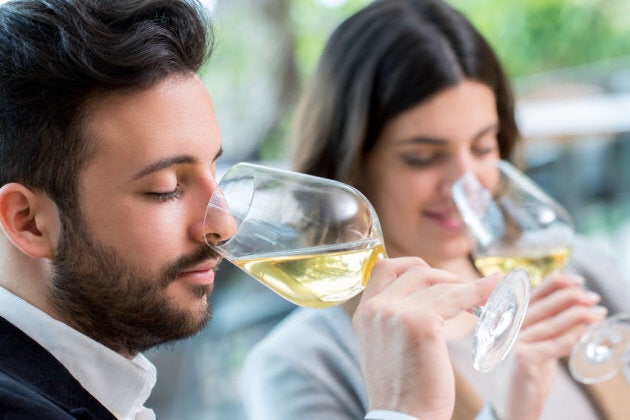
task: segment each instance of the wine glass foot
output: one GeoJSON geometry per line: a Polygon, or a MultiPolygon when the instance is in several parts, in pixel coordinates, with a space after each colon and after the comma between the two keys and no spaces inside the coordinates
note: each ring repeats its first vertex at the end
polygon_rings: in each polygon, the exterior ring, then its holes
{"type": "Polygon", "coordinates": [[[598,383],[612,378],[618,374],[630,360],[630,314],[618,314],[590,327],[582,336],[573,349],[569,362],[569,369],[573,378],[582,383],[589,384],[598,383]]]}
{"type": "Polygon", "coordinates": [[[514,343],[519,332],[528,306],[530,291],[530,280],[526,271],[522,269],[517,269],[508,273],[505,278],[500,281],[483,308],[473,338],[473,367],[480,372],[486,372],[491,370],[506,357],[514,343]]]}

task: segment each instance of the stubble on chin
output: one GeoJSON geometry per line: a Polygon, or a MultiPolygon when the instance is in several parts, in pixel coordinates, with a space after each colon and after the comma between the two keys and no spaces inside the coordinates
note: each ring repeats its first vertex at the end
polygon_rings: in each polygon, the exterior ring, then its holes
{"type": "Polygon", "coordinates": [[[52,264],[53,272],[49,282],[49,301],[66,323],[86,335],[121,354],[132,355],[158,345],[168,343],[195,335],[208,323],[211,317],[211,308],[209,297],[212,288],[208,286],[191,286],[191,292],[197,299],[204,300],[201,310],[182,307],[169,297],[167,289],[180,272],[211,257],[213,252],[205,247],[180,259],[155,273],[129,263],[116,250],[99,245],[90,239],[81,228],[66,232],[60,243],[58,253],[52,264]]]}

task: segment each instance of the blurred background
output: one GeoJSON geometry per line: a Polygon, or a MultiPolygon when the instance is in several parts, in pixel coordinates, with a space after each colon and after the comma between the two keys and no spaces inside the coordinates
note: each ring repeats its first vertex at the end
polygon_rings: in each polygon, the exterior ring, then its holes
{"type": "MultiPolygon", "coordinates": [[[[495,48],[516,88],[518,121],[527,142],[523,154],[530,175],[567,208],[574,217],[578,231],[611,248],[624,262],[630,260],[630,78],[630,2],[624,0],[451,0],[452,4],[470,18],[495,48]]],[[[296,98],[315,65],[327,37],[340,21],[364,5],[369,0],[207,0],[214,13],[218,40],[216,53],[202,75],[213,96],[224,143],[224,168],[242,159],[286,166],[286,138],[296,98]]],[[[153,350],[147,355],[158,367],[158,385],[149,403],[160,419],[245,419],[239,400],[239,372],[245,354],[272,326],[294,308],[225,262],[221,268],[213,299],[214,317],[210,326],[199,335],[183,342],[153,350]]]]}

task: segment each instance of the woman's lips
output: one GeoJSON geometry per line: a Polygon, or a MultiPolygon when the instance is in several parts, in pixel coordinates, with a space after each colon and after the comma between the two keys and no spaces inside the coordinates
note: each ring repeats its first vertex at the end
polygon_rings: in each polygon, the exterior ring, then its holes
{"type": "Polygon", "coordinates": [[[464,223],[459,214],[451,212],[425,211],[424,215],[440,226],[447,229],[454,230],[462,230],[464,227],[464,223]]]}

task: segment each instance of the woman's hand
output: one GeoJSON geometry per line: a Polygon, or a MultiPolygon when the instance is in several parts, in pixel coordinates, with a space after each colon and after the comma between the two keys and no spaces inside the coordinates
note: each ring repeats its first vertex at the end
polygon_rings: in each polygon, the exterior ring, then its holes
{"type": "Polygon", "coordinates": [[[424,419],[451,419],[454,404],[454,381],[452,368],[443,332],[444,321],[485,302],[500,276],[494,276],[473,282],[460,280],[448,272],[430,268],[422,259],[411,257],[383,259],[374,268],[371,279],[353,316],[353,323],[359,343],[360,358],[369,399],[370,410],[382,409],[397,411],[424,419]]]}
{"type": "Polygon", "coordinates": [[[607,313],[606,309],[596,305],[600,300],[600,296],[582,288],[583,281],[581,277],[555,273],[546,278],[544,282],[533,290],[527,314],[517,341],[512,351],[514,369],[511,373],[511,386],[506,409],[506,418],[515,419],[535,419],[539,417],[543,409],[546,398],[552,386],[560,359],[569,356],[574,346],[588,326],[603,319],[607,313]]]}

